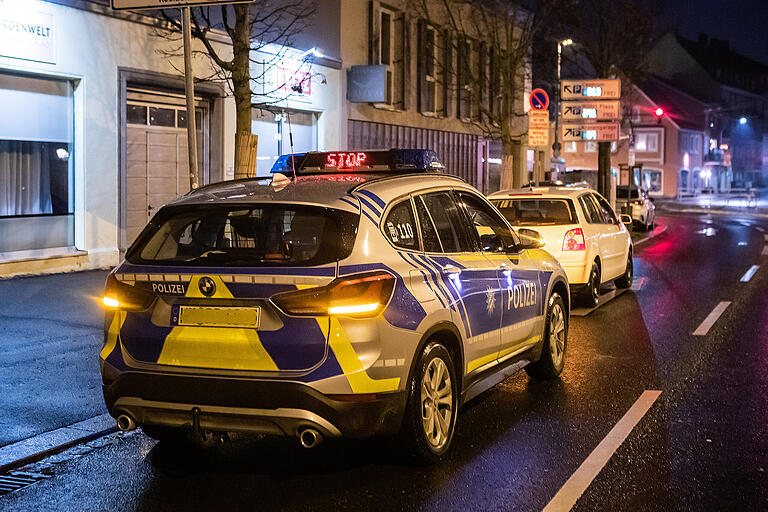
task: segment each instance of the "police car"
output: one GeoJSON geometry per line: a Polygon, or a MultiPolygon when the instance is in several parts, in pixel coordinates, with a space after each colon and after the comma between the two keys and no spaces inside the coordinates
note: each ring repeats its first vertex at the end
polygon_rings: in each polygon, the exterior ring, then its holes
{"type": "Polygon", "coordinates": [[[364,152],[308,153],[280,157],[271,180],[247,179],[213,184],[196,190],[161,208],[126,253],[125,261],[109,275],[103,300],[106,309],[105,342],[100,355],[106,406],[123,431],[139,427],[152,438],[165,439],[233,432],[296,436],[306,448],[329,438],[403,434],[411,453],[426,461],[438,460],[450,447],[459,406],[523,367],[532,377],[552,378],[560,375],[565,361],[570,300],[567,279],[559,264],[533,239],[520,239],[500,213],[475,189],[458,178],[440,173],[442,166],[431,151],[391,150],[364,152]]]}

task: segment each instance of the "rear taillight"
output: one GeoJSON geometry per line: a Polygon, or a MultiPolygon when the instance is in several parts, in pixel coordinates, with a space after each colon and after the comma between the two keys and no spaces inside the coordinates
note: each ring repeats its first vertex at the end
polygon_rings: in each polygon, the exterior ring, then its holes
{"type": "Polygon", "coordinates": [[[133,310],[135,311],[144,310],[150,307],[155,297],[150,293],[132,286],[124,284],[117,280],[114,274],[110,274],[107,279],[102,303],[106,308],[115,309],[133,310]]]}
{"type": "Polygon", "coordinates": [[[385,308],[391,297],[395,283],[395,279],[391,274],[384,272],[370,272],[340,278],[334,281],[327,286],[279,294],[272,297],[272,302],[286,314],[300,316],[324,316],[328,315],[362,317],[368,317],[377,315],[385,308]]]}
{"type": "Polygon", "coordinates": [[[586,250],[585,240],[582,228],[575,228],[566,232],[563,243],[562,250],[565,251],[571,251],[586,250]]]}

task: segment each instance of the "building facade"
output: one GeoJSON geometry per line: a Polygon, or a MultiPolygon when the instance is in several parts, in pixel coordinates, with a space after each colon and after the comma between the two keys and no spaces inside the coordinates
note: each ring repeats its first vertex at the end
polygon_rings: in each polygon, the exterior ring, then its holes
{"type": "Polygon", "coordinates": [[[712,187],[722,185],[720,189],[760,187],[768,186],[768,66],[743,56],[731,49],[727,41],[709,38],[703,34],[695,41],[670,33],[662,37],[648,53],[647,62],[649,71],[669,82],[708,105],[706,114],[707,148],[704,158],[705,165],[718,175],[712,187]]]}
{"type": "MultiPolygon", "coordinates": [[[[157,20],[137,12],[113,12],[107,0],[85,2],[76,0],[0,0],[0,180],[0,276],[109,267],[116,264],[125,250],[160,205],[189,190],[184,84],[179,72],[183,65],[177,42],[158,37],[157,20]]],[[[266,127],[258,125],[264,118],[271,132],[261,138],[260,154],[268,163],[283,142],[275,135],[284,132],[285,111],[293,112],[296,148],[340,147],[340,63],[338,56],[312,58],[311,70],[318,83],[303,94],[283,95],[282,106],[273,95],[269,100],[270,115],[254,107],[255,132],[265,134],[266,127]]],[[[233,177],[235,107],[226,83],[204,81],[196,86],[199,167],[198,172],[201,184],[233,177]]],[[[280,52],[280,62],[269,70],[272,80],[290,80],[308,61],[299,50],[280,52]]],[[[212,75],[208,59],[194,58],[194,72],[198,78],[212,75]]],[[[224,57],[232,53],[222,37],[213,42],[224,57]]],[[[264,91],[254,90],[256,102],[265,103],[264,91]]],[[[196,40],[195,50],[204,50],[196,40]]]]}
{"type": "MultiPolygon", "coordinates": [[[[432,149],[437,152],[449,172],[459,176],[485,193],[496,191],[501,187],[502,148],[499,141],[485,136],[471,121],[478,112],[472,94],[466,93],[471,87],[489,87],[487,97],[489,102],[495,102],[493,61],[487,43],[478,37],[465,46],[447,43],[452,36],[447,26],[432,25],[420,17],[412,2],[397,0],[385,3],[377,0],[341,0],[340,26],[356,28],[341,31],[341,54],[346,77],[346,90],[358,78],[353,72],[360,66],[378,67],[382,72],[366,81],[366,87],[374,89],[378,86],[382,95],[378,101],[365,101],[348,95],[341,117],[346,120],[343,137],[349,150],[399,147],[432,149]],[[459,69],[462,62],[475,67],[477,76],[488,77],[484,84],[467,84],[459,72],[445,71],[459,69]]],[[[530,72],[525,72],[515,92],[516,109],[523,113],[530,91],[530,72]]],[[[521,173],[532,166],[533,158],[521,135],[516,157],[521,173]]]]}
{"type": "MultiPolygon", "coordinates": [[[[179,42],[161,37],[154,13],[112,11],[109,0],[0,0],[0,203],[0,277],[116,266],[126,249],[160,206],[189,190],[186,107],[179,42]]],[[[265,176],[279,155],[302,151],[400,147],[436,149],[450,171],[488,193],[500,187],[501,143],[483,137],[471,124],[475,106],[462,92],[473,84],[440,85],[434,67],[443,57],[458,63],[459,54],[435,54],[437,31],[420,20],[406,1],[385,4],[366,0],[323,0],[305,29],[291,37],[291,47],[267,45],[252,54],[253,97],[251,131],[258,136],[256,175],[265,176]],[[387,95],[378,101],[353,101],[349,99],[350,72],[359,65],[374,67],[385,74],[376,83],[387,95]]],[[[223,80],[198,80],[195,93],[200,185],[234,177],[236,107],[228,84],[223,80]]],[[[198,79],[215,75],[210,60],[202,56],[204,45],[194,39],[194,73],[198,79]]],[[[516,161],[523,171],[532,169],[534,157],[521,136],[516,161]]],[[[227,35],[213,31],[209,39],[223,58],[232,57],[227,35]]],[[[479,65],[484,45],[479,41],[464,49],[466,58],[479,65]]],[[[516,94],[522,111],[531,85],[523,78],[516,94]]]]}

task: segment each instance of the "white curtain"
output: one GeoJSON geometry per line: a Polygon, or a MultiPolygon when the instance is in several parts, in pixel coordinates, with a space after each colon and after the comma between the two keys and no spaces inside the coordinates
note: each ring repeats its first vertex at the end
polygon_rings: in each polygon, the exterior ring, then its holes
{"type": "Polygon", "coordinates": [[[0,140],[0,216],[47,214],[52,213],[52,202],[50,186],[50,177],[51,147],[49,143],[0,140]]]}

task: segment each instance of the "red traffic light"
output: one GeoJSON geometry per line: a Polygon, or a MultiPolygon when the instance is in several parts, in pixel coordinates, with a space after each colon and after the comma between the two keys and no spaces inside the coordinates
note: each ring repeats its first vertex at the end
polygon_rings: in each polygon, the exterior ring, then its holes
{"type": "Polygon", "coordinates": [[[657,107],[654,112],[656,116],[656,117],[660,117],[664,115],[664,109],[660,107],[657,107]]]}

